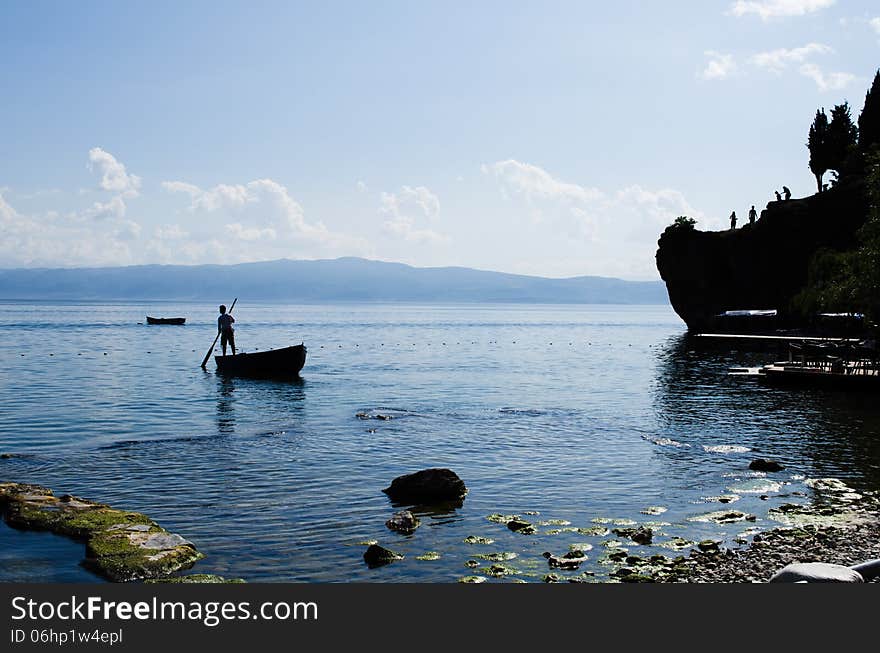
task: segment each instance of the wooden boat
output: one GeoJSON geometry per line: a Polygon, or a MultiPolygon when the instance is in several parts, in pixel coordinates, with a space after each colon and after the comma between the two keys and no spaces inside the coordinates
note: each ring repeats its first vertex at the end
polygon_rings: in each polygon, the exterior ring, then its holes
{"type": "Polygon", "coordinates": [[[240,376],[283,377],[296,376],[304,366],[307,351],[304,344],[279,349],[225,356],[215,356],[217,373],[240,376]]]}
{"type": "Polygon", "coordinates": [[[186,317],[164,318],[159,318],[148,316],[146,316],[147,324],[152,325],[181,325],[185,324],[186,317]]]}

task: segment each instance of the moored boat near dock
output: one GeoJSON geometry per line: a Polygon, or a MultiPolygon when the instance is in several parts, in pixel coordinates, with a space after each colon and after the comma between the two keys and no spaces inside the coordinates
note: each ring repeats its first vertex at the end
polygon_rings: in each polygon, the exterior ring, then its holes
{"type": "Polygon", "coordinates": [[[814,344],[803,342],[789,344],[789,360],[776,362],[758,368],[757,372],[760,377],[774,383],[786,383],[819,387],[835,387],[851,389],[880,389],[880,364],[876,347],[871,343],[860,342],[859,344],[839,343],[814,344]]]}
{"type": "Polygon", "coordinates": [[[303,344],[279,349],[248,353],[241,353],[229,356],[214,356],[218,373],[239,376],[275,377],[290,377],[298,375],[304,365],[307,351],[303,344]]]}

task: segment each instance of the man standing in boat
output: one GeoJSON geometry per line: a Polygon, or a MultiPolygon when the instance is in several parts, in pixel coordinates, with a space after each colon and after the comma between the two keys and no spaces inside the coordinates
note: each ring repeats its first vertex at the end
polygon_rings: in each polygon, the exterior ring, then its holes
{"type": "Polygon", "coordinates": [[[231,346],[232,354],[236,355],[236,349],[234,339],[234,330],[232,325],[235,321],[231,314],[227,314],[225,305],[219,305],[220,316],[218,318],[218,333],[221,337],[221,344],[223,356],[226,356],[227,342],[231,346]]]}

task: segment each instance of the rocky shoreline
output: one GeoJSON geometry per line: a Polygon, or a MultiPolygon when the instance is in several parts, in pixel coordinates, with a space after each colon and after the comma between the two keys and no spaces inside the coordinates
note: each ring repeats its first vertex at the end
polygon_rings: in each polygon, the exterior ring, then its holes
{"type": "MultiPolygon", "coordinates": [[[[818,562],[849,566],[880,558],[880,514],[875,514],[858,523],[846,526],[823,526],[809,525],[802,528],[776,529],[754,536],[749,546],[738,550],[725,550],[694,551],[680,569],[682,573],[657,578],[658,582],[715,583],[760,583],[768,581],[773,574],[792,563],[818,562]]],[[[879,577],[869,582],[880,582],[879,577]]]]}

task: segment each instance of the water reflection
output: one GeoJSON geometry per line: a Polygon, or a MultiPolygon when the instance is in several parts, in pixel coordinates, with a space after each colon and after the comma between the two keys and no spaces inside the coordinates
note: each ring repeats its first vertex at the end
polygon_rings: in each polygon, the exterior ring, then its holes
{"type": "Polygon", "coordinates": [[[880,415],[876,407],[876,396],[830,389],[771,387],[756,378],[727,375],[731,367],[756,367],[784,356],[785,344],[714,340],[681,335],[670,338],[658,350],[655,358],[654,405],[661,432],[674,444],[661,448],[673,459],[694,459],[697,453],[717,451],[718,447],[731,446],[745,447],[755,456],[771,457],[812,476],[834,476],[845,478],[863,488],[880,487],[880,415]]]}
{"type": "Polygon", "coordinates": [[[218,433],[226,435],[234,434],[235,430],[235,425],[234,408],[235,398],[234,393],[235,387],[231,377],[220,376],[218,386],[217,419],[218,433]]]}
{"type": "Polygon", "coordinates": [[[218,433],[226,435],[234,434],[236,429],[236,404],[242,402],[243,407],[247,405],[251,424],[256,417],[257,422],[271,422],[275,424],[281,419],[302,408],[302,403],[305,398],[305,381],[299,377],[281,379],[273,378],[259,378],[239,377],[217,374],[217,403],[216,418],[218,433]]]}

